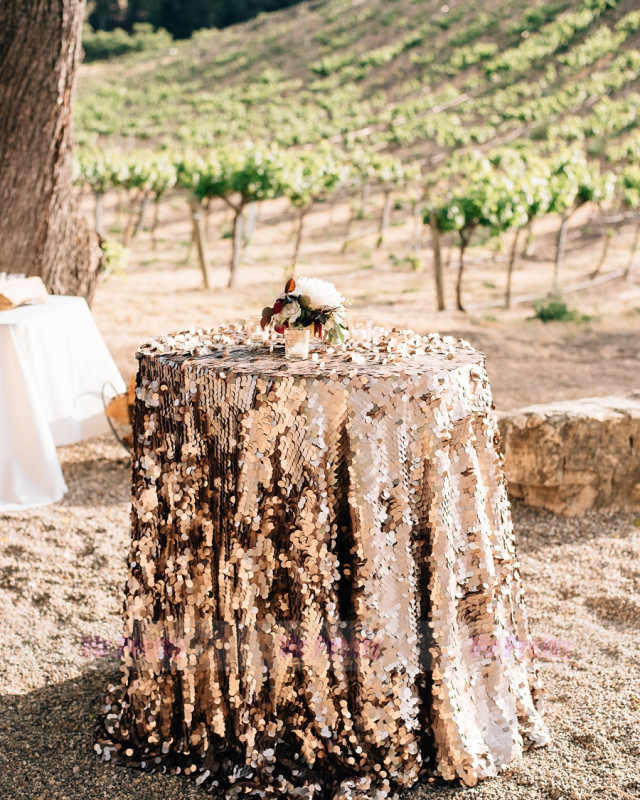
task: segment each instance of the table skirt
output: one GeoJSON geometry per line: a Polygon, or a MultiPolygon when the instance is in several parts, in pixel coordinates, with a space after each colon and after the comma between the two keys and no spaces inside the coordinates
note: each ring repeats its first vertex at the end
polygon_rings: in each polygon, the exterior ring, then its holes
{"type": "Polygon", "coordinates": [[[107,759],[151,769],[190,772],[205,789],[225,796],[382,797],[429,774],[471,785],[494,774],[528,748],[549,740],[540,713],[540,687],[534,663],[490,391],[482,360],[464,358],[437,372],[382,381],[356,375],[324,381],[298,374],[261,377],[142,357],[138,376],[132,550],[127,590],[122,687],[112,687],[99,725],[96,749],[107,759]]]}

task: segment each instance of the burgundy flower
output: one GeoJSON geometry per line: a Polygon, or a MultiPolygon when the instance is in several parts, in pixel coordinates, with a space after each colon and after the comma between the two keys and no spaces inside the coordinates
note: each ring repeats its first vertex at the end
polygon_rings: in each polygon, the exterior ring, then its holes
{"type": "Polygon", "coordinates": [[[283,305],[282,301],[278,300],[276,300],[273,306],[273,314],[278,314],[282,311],[283,307],[283,305]]]}
{"type": "Polygon", "coordinates": [[[285,327],[282,325],[277,324],[275,325],[274,326],[274,330],[278,333],[283,334],[285,330],[285,327]]]}

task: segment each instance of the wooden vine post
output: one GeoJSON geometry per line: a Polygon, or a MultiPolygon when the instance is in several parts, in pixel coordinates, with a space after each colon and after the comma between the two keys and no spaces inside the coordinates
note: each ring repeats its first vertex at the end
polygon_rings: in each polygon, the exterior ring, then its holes
{"type": "Polygon", "coordinates": [[[196,197],[192,197],[190,200],[191,213],[193,230],[193,240],[195,241],[199,263],[203,278],[204,287],[207,289],[211,288],[209,273],[209,263],[207,243],[204,228],[204,214],[200,200],[196,197]]]}
{"type": "Polygon", "coordinates": [[[430,210],[429,218],[434,265],[434,276],[436,293],[437,307],[439,311],[445,310],[445,302],[442,263],[440,241],[440,233],[434,213],[430,210]]]}
{"type": "Polygon", "coordinates": [[[514,237],[511,248],[507,274],[507,281],[505,293],[505,308],[510,309],[512,292],[512,276],[515,264],[519,239],[523,229],[522,227],[518,227],[515,231],[514,237]]]}

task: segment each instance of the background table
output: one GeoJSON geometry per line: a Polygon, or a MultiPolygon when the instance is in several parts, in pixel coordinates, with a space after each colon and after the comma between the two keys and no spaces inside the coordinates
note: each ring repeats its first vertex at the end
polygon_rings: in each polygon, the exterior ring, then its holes
{"type": "Polygon", "coordinates": [[[481,356],[469,346],[434,337],[388,334],[377,346],[316,355],[317,361],[286,362],[281,352],[243,345],[238,334],[183,334],[152,341],[141,349],[134,428],[133,535],[126,605],[122,687],[109,695],[95,746],[109,760],[123,760],[150,769],[181,768],[217,794],[246,791],[310,797],[372,797],[414,783],[425,770],[470,784],[497,771],[528,747],[546,743],[547,735],[538,710],[539,686],[533,661],[489,387],[481,356]]]}
{"type": "Polygon", "coordinates": [[[103,385],[109,383],[108,396],[125,391],[124,383],[97,328],[86,302],[79,297],[51,297],[44,303],[0,312],[0,512],[54,502],[62,497],[66,490],[55,446],[68,445],[108,431],[102,396],[103,385]]]}

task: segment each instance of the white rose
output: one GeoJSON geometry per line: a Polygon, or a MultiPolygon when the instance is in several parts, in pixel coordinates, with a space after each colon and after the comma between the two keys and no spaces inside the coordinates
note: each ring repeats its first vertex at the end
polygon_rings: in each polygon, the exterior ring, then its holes
{"type": "Polygon", "coordinates": [[[293,300],[285,304],[280,315],[284,323],[287,322],[291,325],[301,316],[301,308],[300,304],[297,300],[293,300]]]}

